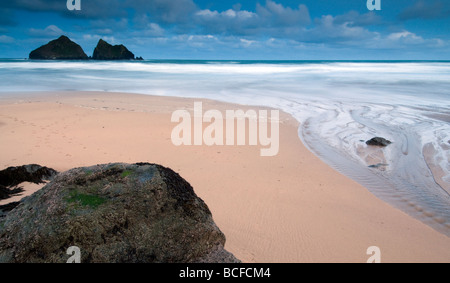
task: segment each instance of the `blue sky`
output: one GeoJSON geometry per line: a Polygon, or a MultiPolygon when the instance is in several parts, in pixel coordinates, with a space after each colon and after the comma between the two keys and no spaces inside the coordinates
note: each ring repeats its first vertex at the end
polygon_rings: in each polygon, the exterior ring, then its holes
{"type": "Polygon", "coordinates": [[[147,59],[221,59],[322,60],[450,60],[450,0],[380,0],[382,10],[369,12],[365,0],[240,0],[221,1],[199,0],[81,0],[81,11],[68,11],[65,0],[0,0],[0,58],[27,58],[30,51],[63,34],[80,44],[88,55],[91,55],[100,37],[113,44],[124,44],[137,56],[142,56],[147,59]]]}

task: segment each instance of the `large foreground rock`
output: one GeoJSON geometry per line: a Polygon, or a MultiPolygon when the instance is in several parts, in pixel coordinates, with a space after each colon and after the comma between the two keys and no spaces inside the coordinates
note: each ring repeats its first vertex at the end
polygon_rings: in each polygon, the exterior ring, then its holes
{"type": "Polygon", "coordinates": [[[88,57],[80,46],[65,36],[62,36],[57,39],[49,42],[48,44],[44,45],[33,51],[29,54],[29,59],[50,60],[87,60],[88,57]]]}
{"type": "Polygon", "coordinates": [[[224,250],[225,236],[214,223],[207,205],[197,197],[189,183],[171,170],[155,164],[140,163],[131,165],[127,164],[113,164],[74,169],[58,175],[42,189],[24,200],[4,218],[0,218],[0,262],[64,262],[68,261],[67,249],[72,246],[78,246],[81,252],[81,262],[239,262],[233,255],[224,250]]]}

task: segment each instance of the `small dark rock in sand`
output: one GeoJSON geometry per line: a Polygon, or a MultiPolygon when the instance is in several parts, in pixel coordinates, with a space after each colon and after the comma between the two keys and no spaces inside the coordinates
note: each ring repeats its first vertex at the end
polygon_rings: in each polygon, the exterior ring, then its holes
{"type": "Polygon", "coordinates": [[[21,188],[15,187],[24,182],[28,182],[37,184],[41,184],[52,179],[58,172],[53,169],[34,164],[31,165],[26,165],[15,167],[10,167],[4,170],[0,171],[0,199],[6,199],[10,197],[15,194],[19,193],[23,191],[21,188]]]}
{"type": "MultiPolygon", "coordinates": [[[[11,188],[11,189],[4,186],[0,185],[0,200],[7,199],[13,196],[14,195],[21,193],[24,191],[23,188],[19,187],[11,188]]],[[[0,209],[1,211],[1,207],[0,209]]]]}
{"type": "Polygon", "coordinates": [[[380,163],[376,164],[367,166],[370,168],[378,168],[382,167],[389,166],[388,164],[380,163]]]}
{"type": "Polygon", "coordinates": [[[71,255],[66,254],[68,247],[76,246],[81,250],[81,263],[105,262],[110,263],[153,263],[164,262],[173,263],[212,262],[235,263],[240,261],[224,249],[225,237],[213,221],[211,213],[207,206],[195,193],[190,184],[172,170],[158,165],[145,163],[129,164],[116,163],[75,169],[59,174],[46,186],[31,196],[26,198],[4,218],[0,218],[0,262],[66,262],[71,255]]]}
{"type": "Polygon", "coordinates": [[[366,144],[372,146],[380,146],[385,147],[391,144],[392,142],[381,137],[375,137],[370,140],[366,141],[366,144]]]}

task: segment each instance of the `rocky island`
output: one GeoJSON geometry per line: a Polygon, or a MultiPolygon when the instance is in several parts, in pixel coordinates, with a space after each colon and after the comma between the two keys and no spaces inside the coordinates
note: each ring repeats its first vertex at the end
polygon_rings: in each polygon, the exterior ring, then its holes
{"type": "Polygon", "coordinates": [[[81,46],[71,40],[67,37],[63,35],[57,39],[50,42],[32,51],[29,56],[29,59],[36,60],[87,60],[91,59],[96,60],[143,60],[143,57],[137,57],[123,45],[112,45],[102,39],[100,39],[93,53],[93,57],[88,57],[81,47],[81,46]]]}
{"type": "Polygon", "coordinates": [[[57,39],[49,42],[48,44],[44,45],[33,51],[29,55],[29,59],[40,60],[87,60],[88,57],[83,50],[81,46],[72,41],[66,36],[62,36],[57,39]]]}
{"type": "Polygon", "coordinates": [[[114,45],[114,46],[108,43],[102,39],[100,39],[95,49],[93,54],[92,59],[97,60],[131,60],[135,59],[135,55],[131,52],[123,45],[114,45]]]}
{"type": "Polygon", "coordinates": [[[64,263],[69,259],[68,248],[77,247],[81,252],[80,263],[161,263],[224,262],[233,263],[240,262],[233,255],[224,249],[225,236],[215,224],[208,206],[195,193],[190,184],[172,170],[156,164],[143,163],[131,164],[115,163],[82,168],[76,168],[57,175],[42,189],[21,201],[19,205],[0,219],[0,262],[35,263],[45,262],[64,263]]]}

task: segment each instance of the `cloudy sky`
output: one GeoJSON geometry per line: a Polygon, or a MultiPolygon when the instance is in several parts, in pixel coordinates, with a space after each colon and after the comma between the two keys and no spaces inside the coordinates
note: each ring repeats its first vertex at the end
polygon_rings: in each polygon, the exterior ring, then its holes
{"type": "Polygon", "coordinates": [[[0,58],[26,58],[30,51],[63,34],[80,44],[88,55],[92,54],[98,40],[102,38],[113,44],[124,44],[137,56],[142,56],[147,59],[232,59],[330,60],[450,60],[450,0],[380,0],[382,11],[369,11],[365,0],[225,0],[218,1],[204,0],[81,0],[81,11],[68,11],[66,4],[67,0],[0,0],[0,58]]]}

